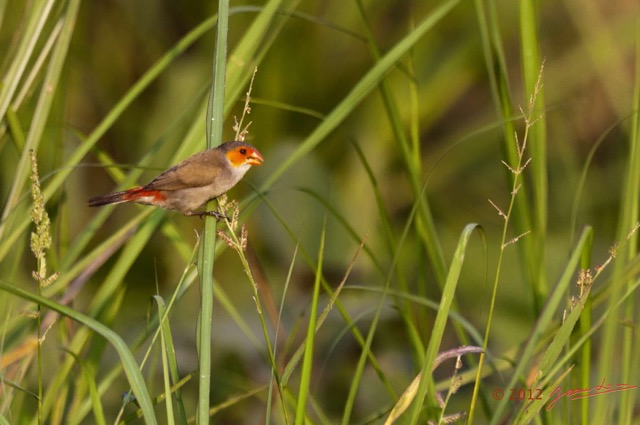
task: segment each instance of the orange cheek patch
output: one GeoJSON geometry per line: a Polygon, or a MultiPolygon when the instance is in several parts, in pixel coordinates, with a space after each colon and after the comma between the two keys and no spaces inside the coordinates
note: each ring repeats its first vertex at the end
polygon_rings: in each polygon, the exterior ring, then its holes
{"type": "Polygon", "coordinates": [[[240,153],[236,150],[232,150],[227,153],[227,157],[232,164],[236,166],[242,164],[245,160],[245,156],[240,153]]]}

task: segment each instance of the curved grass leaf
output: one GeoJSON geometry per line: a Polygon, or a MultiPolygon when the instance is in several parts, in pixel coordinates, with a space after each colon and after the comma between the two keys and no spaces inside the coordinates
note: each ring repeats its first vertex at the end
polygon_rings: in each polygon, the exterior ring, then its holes
{"type": "Polygon", "coordinates": [[[140,371],[133,355],[122,338],[106,326],[94,319],[78,312],[75,310],[51,300],[26,291],[13,285],[0,281],[0,289],[17,296],[25,300],[37,303],[49,309],[53,310],[78,322],[102,336],[111,344],[118,354],[129,382],[147,423],[153,425],[157,424],[152,402],[140,371]]]}
{"type": "Polygon", "coordinates": [[[479,231],[482,237],[484,232],[478,224],[473,223],[466,225],[460,237],[448,272],[439,307],[427,348],[422,369],[422,373],[423,377],[428,375],[428,379],[421,379],[417,390],[416,399],[413,406],[410,423],[419,423],[419,418],[422,411],[425,398],[428,394],[432,399],[432,403],[429,404],[435,404],[435,390],[433,386],[433,379],[429,374],[439,351],[440,351],[442,339],[452,303],[454,298],[468,243],[474,231],[479,231]]]}

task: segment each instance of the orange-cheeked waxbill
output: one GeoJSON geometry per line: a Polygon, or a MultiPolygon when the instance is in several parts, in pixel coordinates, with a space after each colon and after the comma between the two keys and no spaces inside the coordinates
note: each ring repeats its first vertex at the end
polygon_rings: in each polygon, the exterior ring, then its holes
{"type": "Polygon", "coordinates": [[[92,198],[88,202],[89,207],[96,207],[114,203],[131,202],[155,206],[169,210],[177,210],[186,215],[212,215],[220,219],[221,215],[216,212],[207,213],[196,211],[208,201],[225,193],[238,183],[249,169],[255,165],[261,165],[263,161],[262,156],[257,149],[248,143],[239,141],[231,141],[214,148],[203,151],[190,157],[159,175],[146,185],[119,192],[112,193],[92,198]]]}

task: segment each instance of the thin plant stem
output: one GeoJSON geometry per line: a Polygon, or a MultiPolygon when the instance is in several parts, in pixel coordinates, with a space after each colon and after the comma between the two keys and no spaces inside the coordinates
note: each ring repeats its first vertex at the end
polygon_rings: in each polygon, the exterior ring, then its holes
{"type": "MultiPolygon", "coordinates": [[[[201,301],[199,321],[199,388],[197,421],[199,425],[209,424],[209,418],[211,369],[211,338],[213,307],[213,270],[216,240],[215,235],[216,222],[213,217],[207,216],[205,221],[198,264],[201,287],[201,301]]],[[[229,0],[218,0],[218,17],[216,43],[213,67],[213,82],[206,116],[207,122],[207,147],[212,148],[218,145],[222,138],[224,110],[224,88],[226,68],[229,4],[229,0]]],[[[208,202],[207,209],[210,209],[212,202],[208,202]]]]}

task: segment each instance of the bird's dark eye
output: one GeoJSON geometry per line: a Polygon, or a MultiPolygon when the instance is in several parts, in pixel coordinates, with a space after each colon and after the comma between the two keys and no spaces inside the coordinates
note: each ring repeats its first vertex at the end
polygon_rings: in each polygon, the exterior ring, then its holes
{"type": "Polygon", "coordinates": [[[243,155],[246,155],[247,154],[247,150],[246,148],[242,148],[238,151],[243,155]]]}

